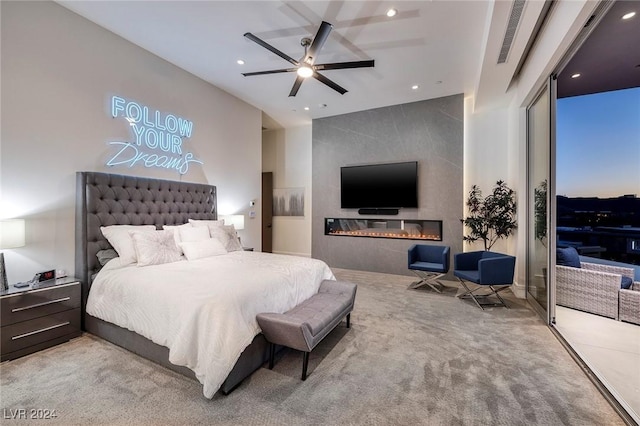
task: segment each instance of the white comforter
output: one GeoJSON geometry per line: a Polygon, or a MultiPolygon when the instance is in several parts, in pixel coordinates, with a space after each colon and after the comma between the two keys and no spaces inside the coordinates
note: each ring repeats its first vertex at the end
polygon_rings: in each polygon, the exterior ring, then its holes
{"type": "Polygon", "coordinates": [[[330,269],[323,261],[307,258],[252,252],[239,251],[203,259],[142,267],[131,265],[121,267],[117,258],[112,260],[100,271],[92,285],[86,308],[88,314],[133,331],[169,349],[169,362],[192,369],[203,386],[203,394],[210,399],[224,381],[242,352],[260,331],[255,315],[262,312],[285,312],[317,292],[322,279],[335,279],[330,269]]]}

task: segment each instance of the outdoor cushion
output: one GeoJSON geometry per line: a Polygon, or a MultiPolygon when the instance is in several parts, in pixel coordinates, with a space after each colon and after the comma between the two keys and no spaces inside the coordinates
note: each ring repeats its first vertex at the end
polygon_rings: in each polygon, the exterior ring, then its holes
{"type": "Polygon", "coordinates": [[[565,248],[556,248],[556,264],[558,265],[579,268],[581,267],[580,263],[580,259],[578,253],[576,249],[572,247],[565,248]]]}
{"type": "Polygon", "coordinates": [[[625,276],[622,276],[621,288],[624,289],[630,289],[633,284],[633,280],[629,277],[625,276]]]}

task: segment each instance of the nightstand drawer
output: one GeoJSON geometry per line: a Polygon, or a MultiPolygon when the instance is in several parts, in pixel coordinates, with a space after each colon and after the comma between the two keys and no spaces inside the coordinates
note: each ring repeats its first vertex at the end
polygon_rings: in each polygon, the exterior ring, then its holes
{"type": "Polygon", "coordinates": [[[0,300],[1,306],[0,305],[1,322],[3,327],[9,325],[80,307],[81,299],[81,289],[78,282],[71,284],[33,290],[28,292],[5,297],[0,300]]]}
{"type": "Polygon", "coordinates": [[[23,349],[27,347],[68,335],[80,332],[80,309],[69,310],[3,327],[1,330],[2,334],[1,339],[3,359],[5,354],[23,349]]]}

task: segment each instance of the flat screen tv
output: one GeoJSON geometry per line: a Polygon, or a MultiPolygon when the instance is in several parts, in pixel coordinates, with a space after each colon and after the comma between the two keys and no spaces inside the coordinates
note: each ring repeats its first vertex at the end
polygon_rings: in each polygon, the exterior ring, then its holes
{"type": "Polygon", "coordinates": [[[407,162],[365,165],[341,167],[341,208],[399,208],[403,207],[414,208],[418,207],[418,180],[417,176],[418,162],[407,162]]]}

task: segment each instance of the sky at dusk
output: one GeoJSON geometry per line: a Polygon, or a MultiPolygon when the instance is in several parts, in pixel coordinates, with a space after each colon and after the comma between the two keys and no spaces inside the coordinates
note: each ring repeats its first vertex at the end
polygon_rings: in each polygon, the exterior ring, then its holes
{"type": "Polygon", "coordinates": [[[596,94],[565,98],[557,100],[556,144],[557,194],[572,197],[583,197],[597,196],[603,198],[620,196],[626,194],[635,194],[640,197],[640,87],[596,94]]]}

